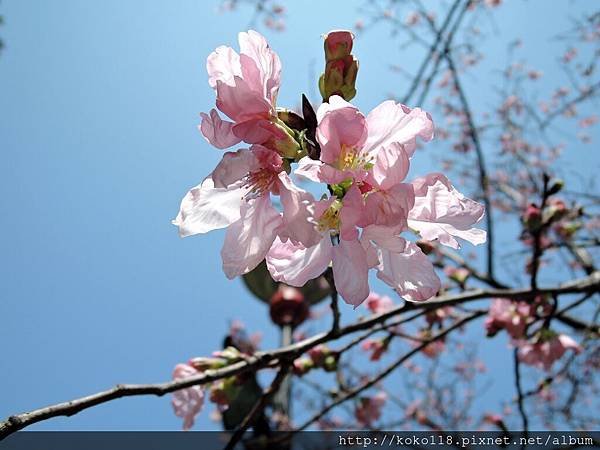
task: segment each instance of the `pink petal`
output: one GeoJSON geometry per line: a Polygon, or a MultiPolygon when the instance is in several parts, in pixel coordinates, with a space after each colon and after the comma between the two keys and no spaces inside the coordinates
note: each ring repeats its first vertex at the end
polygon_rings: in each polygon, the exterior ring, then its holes
{"type": "Polygon", "coordinates": [[[228,189],[215,188],[213,180],[210,175],[201,184],[190,190],[182,200],[179,213],[172,223],[179,227],[179,233],[181,237],[204,233],[217,229],[225,228],[240,218],[240,208],[243,198],[247,191],[240,184],[232,185],[228,189]]]}
{"type": "Polygon", "coordinates": [[[272,106],[268,100],[259,92],[254,91],[243,78],[235,76],[233,86],[217,81],[217,97],[216,102],[217,108],[237,123],[253,119],[260,118],[268,119],[271,115],[272,111],[272,106]]]}
{"type": "Polygon", "coordinates": [[[212,145],[220,149],[224,149],[232,146],[240,142],[240,139],[234,135],[232,130],[233,122],[223,121],[216,110],[212,109],[210,112],[210,116],[204,113],[201,113],[202,120],[199,129],[207,141],[212,145]]]}
{"type": "Polygon", "coordinates": [[[299,176],[318,183],[337,184],[349,178],[360,179],[365,178],[360,176],[355,176],[355,171],[341,171],[320,161],[311,159],[308,157],[303,157],[299,162],[298,166],[294,173],[299,176]]]}
{"type": "Polygon", "coordinates": [[[398,236],[398,229],[394,227],[389,227],[377,225],[371,225],[365,228],[364,227],[361,237],[361,242],[366,240],[374,242],[378,247],[394,252],[400,253],[404,252],[407,244],[406,240],[400,236],[398,236]]]}
{"type": "MultiPolygon", "coordinates": [[[[201,386],[192,386],[192,387],[173,392],[172,403],[175,415],[184,419],[183,429],[188,430],[193,426],[196,416],[202,409],[204,401],[204,392],[201,386]]],[[[197,370],[186,364],[179,364],[174,368],[173,377],[175,380],[189,377],[198,374],[197,370]]]]}
{"type": "MultiPolygon", "coordinates": [[[[367,137],[367,130],[365,117],[360,112],[357,108],[346,102],[337,98],[339,96],[333,96],[333,104],[330,99],[329,106],[325,107],[326,112],[321,112],[322,119],[319,122],[316,132],[316,137],[321,147],[321,161],[330,164],[335,164],[340,157],[342,150],[342,146],[349,148],[361,149],[367,137]]],[[[319,110],[324,108],[322,105],[319,110]]]]}
{"type": "Polygon", "coordinates": [[[460,237],[476,245],[485,242],[486,238],[485,231],[472,227],[484,217],[484,206],[464,196],[453,187],[445,176],[437,173],[433,173],[412,182],[415,189],[415,204],[409,214],[409,226],[418,231],[423,239],[430,240],[439,239],[440,243],[455,248],[459,248],[459,244],[454,237],[460,237]]]}
{"type": "Polygon", "coordinates": [[[560,334],[557,338],[560,342],[560,343],[564,348],[565,349],[571,349],[576,353],[578,354],[582,352],[582,347],[574,340],[569,336],[564,334],[560,334]]]}
{"type": "Polygon", "coordinates": [[[321,241],[322,237],[317,230],[313,219],[315,199],[311,194],[297,187],[285,172],[280,172],[279,175],[280,184],[279,191],[283,212],[283,220],[286,236],[297,242],[301,243],[306,247],[311,247],[321,241]]]}
{"type": "Polygon", "coordinates": [[[361,221],[364,204],[362,194],[357,186],[353,185],[346,193],[343,199],[343,205],[340,212],[340,230],[341,238],[345,240],[354,240],[358,239],[358,232],[356,225],[361,221]]]}
{"type": "Polygon", "coordinates": [[[207,70],[209,77],[209,84],[212,88],[216,88],[218,80],[219,81],[229,85],[234,85],[234,77],[241,76],[241,69],[239,56],[231,47],[223,46],[219,46],[207,59],[207,70]]]}
{"type": "Polygon", "coordinates": [[[336,288],[346,303],[353,305],[356,309],[368,296],[370,291],[368,281],[368,265],[366,252],[358,241],[349,241],[341,239],[339,245],[333,247],[333,272],[336,288]]]}
{"type": "Polygon", "coordinates": [[[410,164],[408,155],[401,144],[393,143],[386,147],[382,147],[374,154],[375,160],[369,180],[374,185],[383,190],[387,190],[397,184],[401,183],[405,178],[409,170],[410,164]]]}
{"type": "Polygon", "coordinates": [[[370,194],[366,197],[364,214],[363,215],[364,220],[360,225],[364,227],[372,224],[398,228],[401,230],[406,228],[408,215],[414,204],[414,193],[412,185],[405,183],[401,183],[393,186],[387,191],[378,191],[370,194]]]}
{"type": "Polygon", "coordinates": [[[259,33],[253,30],[246,32],[241,32],[238,36],[241,54],[250,58],[253,62],[258,73],[262,91],[266,98],[274,105],[280,83],[281,67],[281,63],[279,57],[269,46],[265,38],[259,33]]]}
{"type": "Polygon", "coordinates": [[[325,235],[318,244],[309,248],[306,248],[300,244],[294,244],[290,241],[283,242],[277,237],[266,258],[267,266],[273,279],[294,286],[300,287],[305,285],[308,281],[321,275],[328,267],[332,259],[332,244],[329,235],[325,235]]]}
{"type": "Polygon", "coordinates": [[[414,242],[408,242],[403,253],[392,252],[387,250],[380,250],[381,265],[377,274],[378,277],[396,290],[404,298],[409,301],[424,301],[436,295],[441,286],[440,281],[434,270],[432,263],[414,242]]]}
{"type": "Polygon", "coordinates": [[[367,117],[367,124],[369,131],[369,136],[363,147],[371,152],[381,147],[387,147],[393,143],[402,144],[409,157],[413,155],[416,148],[416,140],[417,136],[426,141],[433,139],[433,123],[429,114],[419,108],[411,109],[404,105],[396,104],[393,100],[389,100],[382,103],[371,111],[367,117]]]}
{"type": "Polygon", "coordinates": [[[263,144],[272,139],[281,139],[285,138],[284,132],[271,121],[263,118],[256,118],[235,124],[233,127],[233,134],[245,142],[252,144],[263,144]]]}
{"type": "Polygon", "coordinates": [[[282,224],[281,214],[271,205],[270,196],[267,194],[243,203],[241,207],[241,217],[227,229],[224,243],[221,253],[225,275],[230,279],[248,272],[255,268],[265,257],[275,238],[282,224]]]}
{"type": "Polygon", "coordinates": [[[247,175],[248,173],[256,168],[258,163],[254,154],[250,151],[246,149],[241,149],[235,152],[226,152],[212,173],[215,188],[226,188],[232,184],[239,181],[247,175]]]}

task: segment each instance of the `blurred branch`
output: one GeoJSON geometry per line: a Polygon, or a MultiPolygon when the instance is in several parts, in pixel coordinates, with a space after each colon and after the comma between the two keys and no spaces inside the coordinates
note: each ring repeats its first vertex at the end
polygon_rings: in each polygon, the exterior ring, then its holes
{"type": "Polygon", "coordinates": [[[265,389],[262,396],[260,397],[234,433],[225,448],[225,450],[229,450],[234,449],[237,444],[241,439],[249,427],[254,423],[256,419],[264,410],[271,399],[279,390],[289,371],[289,364],[284,364],[280,369],[269,388],[265,389]]]}
{"type": "MultiPolygon", "coordinates": [[[[429,52],[423,60],[416,74],[408,91],[402,99],[401,103],[406,104],[415,93],[423,77],[429,63],[433,58],[442,40],[443,35],[447,27],[450,25],[452,17],[454,14],[461,1],[462,0],[455,0],[447,14],[441,27],[429,49],[429,52]]],[[[467,0],[467,5],[471,0],[467,0]]],[[[436,70],[434,67],[434,73],[436,70]]],[[[437,58],[438,62],[439,58],[437,58]]]]}
{"type": "Polygon", "coordinates": [[[586,89],[579,95],[573,99],[563,104],[561,107],[550,113],[540,122],[541,129],[543,129],[550,125],[553,120],[567,111],[571,109],[575,105],[584,101],[596,93],[600,88],[600,82],[599,82],[592,85],[586,89]]]}
{"type": "Polygon", "coordinates": [[[319,344],[336,340],[341,337],[382,325],[389,319],[409,311],[421,310],[426,311],[477,300],[496,297],[531,300],[537,295],[542,294],[559,295],[575,293],[597,292],[600,288],[600,271],[596,271],[589,276],[551,287],[539,288],[535,291],[529,288],[515,289],[475,289],[452,295],[443,295],[422,303],[405,303],[384,313],[371,316],[340,328],[338,333],[334,336],[329,332],[324,332],[285,347],[256,353],[221,369],[209,370],[187,378],[154,384],[120,384],[108,390],[66,402],[11,416],[0,424],[0,440],[15,432],[35,423],[59,416],[71,416],[83,410],[120,398],[133,396],[150,395],[160,396],[193,386],[207,384],[217,380],[268,367],[278,367],[295,358],[319,344]]]}

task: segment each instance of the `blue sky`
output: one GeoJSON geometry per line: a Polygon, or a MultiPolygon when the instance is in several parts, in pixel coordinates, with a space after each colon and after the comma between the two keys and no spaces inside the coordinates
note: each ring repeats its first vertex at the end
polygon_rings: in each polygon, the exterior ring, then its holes
{"type": "MultiPolygon", "coordinates": [[[[74,398],[123,382],[151,382],[169,379],[173,365],[195,355],[208,354],[218,347],[230,319],[241,318],[251,331],[262,330],[266,347],[276,346],[277,338],[263,306],[251,298],[239,280],[228,281],[221,272],[219,254],[223,232],[182,240],[170,222],[177,212],[181,197],[207,174],[220,158],[220,151],[210,148],[198,133],[199,112],[211,109],[215,96],[206,81],[205,58],[218,44],[236,45],[236,34],[250,24],[250,9],[219,15],[216,1],[181,0],[176,2],[149,0],[86,2],[78,0],[3,0],[0,10],[6,21],[0,31],[6,47],[0,55],[0,147],[3,157],[0,173],[2,219],[0,226],[0,338],[4,342],[0,374],[0,416],[74,398]]],[[[301,92],[313,93],[322,58],[322,34],[331,29],[354,27],[362,2],[312,1],[289,3],[286,33],[263,31],[282,60],[284,82],[279,99],[280,105],[296,106],[301,92]]],[[[475,108],[492,104],[490,69],[504,63],[506,43],[513,35],[525,37],[527,60],[545,70],[545,83],[555,84],[554,60],[548,60],[547,47],[564,45],[547,38],[568,26],[568,14],[584,2],[556,2],[550,9],[540,1],[516,2],[501,8],[493,24],[498,34],[484,43],[488,57],[472,80],[475,108]],[[543,8],[543,20],[529,20],[543,8]]],[[[387,69],[391,62],[411,68],[420,60],[416,50],[398,50],[383,26],[358,37],[354,51],[361,63],[356,104],[368,111],[392,92],[405,92],[404,80],[387,69]]],[[[65,419],[60,418],[37,425],[31,429],[180,429],[180,420],[172,414],[168,398],[149,397],[120,400],[65,419]]],[[[511,380],[500,380],[490,401],[507,398],[511,380]]],[[[414,173],[437,170],[426,156],[414,166],[414,173]]],[[[198,428],[214,428],[206,413],[198,419],[198,428]]],[[[351,320],[358,314],[344,307],[344,320],[351,320]]],[[[492,361],[492,370],[509,370],[499,362],[492,361]]],[[[597,153],[587,171],[599,167],[597,153]]],[[[574,164],[591,156],[575,154],[574,164]]],[[[501,233],[500,241],[514,239],[501,233]]]]}

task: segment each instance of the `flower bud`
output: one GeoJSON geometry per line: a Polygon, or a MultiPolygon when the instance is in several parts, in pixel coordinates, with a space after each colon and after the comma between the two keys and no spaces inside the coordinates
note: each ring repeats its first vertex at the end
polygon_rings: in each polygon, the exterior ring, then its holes
{"type": "Polygon", "coordinates": [[[323,363],[323,367],[325,371],[329,372],[333,372],[337,370],[337,358],[334,354],[329,354],[325,359],[323,363]]]}
{"type": "Polygon", "coordinates": [[[321,344],[311,348],[308,352],[308,354],[315,366],[319,366],[323,365],[326,358],[331,354],[331,350],[326,346],[321,344]]]}
{"type": "Polygon", "coordinates": [[[279,119],[272,122],[270,129],[272,135],[270,139],[263,145],[268,148],[276,150],[282,157],[293,159],[298,159],[302,150],[300,143],[296,140],[294,131],[290,128],[281,120],[279,119]]]}
{"type": "Polygon", "coordinates": [[[339,95],[349,102],[356,94],[355,84],[358,70],[358,61],[351,55],[353,35],[348,31],[335,31],[325,35],[325,48],[326,64],[325,71],[321,76],[319,80],[319,88],[324,101],[328,100],[331,95],[339,95]]]}
{"type": "Polygon", "coordinates": [[[342,58],[349,55],[352,50],[354,35],[350,31],[342,30],[334,30],[324,36],[325,41],[324,42],[326,61],[342,58]]]}
{"type": "Polygon", "coordinates": [[[539,229],[542,223],[542,214],[540,209],[536,204],[531,203],[527,208],[523,216],[523,222],[527,230],[531,232],[539,229]]]}
{"type": "Polygon", "coordinates": [[[549,196],[554,195],[560,191],[564,186],[564,181],[559,179],[558,179],[554,181],[554,183],[548,188],[547,195],[549,196]]]}
{"type": "Polygon", "coordinates": [[[470,274],[469,270],[465,268],[459,268],[448,266],[444,267],[444,273],[452,280],[458,284],[462,286],[466,281],[470,274]]]}
{"type": "Polygon", "coordinates": [[[196,357],[189,360],[189,365],[193,367],[200,372],[211,369],[218,369],[223,367],[227,365],[227,361],[221,358],[196,357]]]}
{"type": "Polygon", "coordinates": [[[312,360],[308,358],[299,358],[293,361],[293,371],[295,375],[301,376],[305,374],[311,370],[314,366],[312,360]]]}
{"type": "Polygon", "coordinates": [[[234,347],[230,346],[221,351],[217,351],[213,352],[213,356],[220,358],[224,360],[229,363],[238,361],[241,357],[240,351],[234,347]]]}
{"type": "Polygon", "coordinates": [[[544,222],[546,223],[555,222],[563,218],[567,215],[569,211],[566,205],[562,200],[554,198],[550,200],[548,208],[544,211],[544,222]]]}

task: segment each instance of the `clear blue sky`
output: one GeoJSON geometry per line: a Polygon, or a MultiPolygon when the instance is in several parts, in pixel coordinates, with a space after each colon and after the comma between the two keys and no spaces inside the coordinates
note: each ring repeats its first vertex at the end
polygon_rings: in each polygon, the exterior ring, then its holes
{"type": "MultiPolygon", "coordinates": [[[[264,334],[266,348],[278,343],[263,306],[251,298],[239,280],[229,282],[221,272],[219,254],[223,232],[182,240],[170,222],[177,212],[181,197],[213,168],[221,155],[198,134],[199,112],[212,108],[215,94],[207,85],[205,58],[218,44],[236,45],[237,32],[248,28],[250,9],[218,15],[216,1],[157,1],[3,0],[0,10],[6,21],[0,29],[6,48],[0,55],[0,193],[0,335],[3,351],[0,367],[0,417],[87,394],[121,382],[151,382],[169,379],[173,365],[195,355],[208,354],[219,346],[229,320],[237,317],[264,334]]],[[[359,16],[360,1],[307,1],[288,3],[287,31],[281,34],[263,30],[282,60],[284,83],[278,103],[295,107],[301,92],[313,93],[322,58],[321,34],[335,28],[351,28],[359,16]]],[[[541,0],[510,2],[499,11],[494,24],[500,34],[484,43],[488,57],[473,79],[476,108],[492,103],[490,69],[504,63],[504,43],[518,35],[524,37],[527,57],[547,74],[543,83],[553,84],[555,62],[548,55],[548,37],[568,26],[568,10],[583,7],[582,2],[553,2],[551,9],[541,0]]],[[[356,103],[367,111],[393,92],[405,92],[404,80],[387,69],[391,62],[411,68],[420,60],[415,50],[399,51],[383,26],[358,38],[355,52],[361,63],[356,103]]],[[[171,412],[168,397],[123,399],[68,418],[44,422],[31,429],[179,429],[182,423],[171,412]]],[[[512,380],[502,376],[490,402],[511,397],[512,380]]],[[[412,174],[438,170],[425,156],[412,174]]],[[[496,374],[511,371],[499,361],[489,361],[496,374]]],[[[205,412],[198,420],[198,428],[214,428],[205,412]]],[[[482,352],[504,347],[505,341],[482,345],[482,352]]],[[[344,307],[344,320],[352,320],[357,313],[344,307]]],[[[580,162],[591,155],[577,155],[580,162]]]]}

